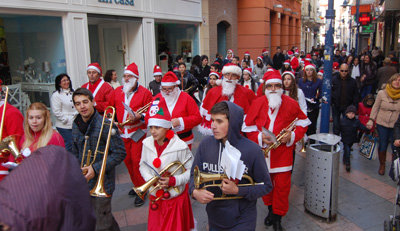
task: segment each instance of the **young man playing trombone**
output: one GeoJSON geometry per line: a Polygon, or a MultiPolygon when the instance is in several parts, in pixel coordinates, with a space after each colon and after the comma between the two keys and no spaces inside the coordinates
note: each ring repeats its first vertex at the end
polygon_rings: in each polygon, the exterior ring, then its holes
{"type": "Polygon", "coordinates": [[[72,139],[73,143],[72,150],[81,165],[84,176],[88,182],[89,190],[92,190],[100,182],[98,178],[104,171],[104,184],[100,185],[108,195],[102,196],[95,195],[95,193],[91,191],[92,201],[92,206],[94,207],[96,218],[96,230],[109,230],[118,231],[119,227],[111,212],[111,200],[112,194],[115,188],[115,167],[123,161],[126,155],[124,145],[117,128],[114,124],[110,135],[110,139],[108,139],[109,130],[111,122],[106,118],[103,124],[103,117],[95,110],[93,96],[89,90],[82,88],[78,88],[73,94],[72,99],[78,114],[75,119],[72,126],[72,139]],[[108,151],[105,168],[102,163],[104,155],[108,151]],[[87,166],[83,166],[87,158],[92,162],[87,166]],[[110,147],[106,149],[107,144],[110,147]],[[100,135],[102,127],[103,129],[100,135]]]}
{"type": "Polygon", "coordinates": [[[211,110],[211,125],[213,136],[208,136],[203,139],[198,148],[191,172],[190,185],[189,192],[194,199],[203,204],[207,204],[206,210],[208,217],[210,231],[217,230],[255,230],[257,213],[256,204],[258,198],[270,192],[272,187],[266,164],[261,149],[258,145],[241,135],[240,131],[242,126],[244,114],[243,109],[232,102],[222,101],[213,106],[211,110]],[[209,173],[209,175],[225,174],[229,168],[223,169],[224,149],[230,150],[231,154],[234,151],[237,155],[234,161],[238,162],[243,161],[243,169],[245,174],[252,178],[254,185],[241,186],[239,185],[250,183],[242,178],[238,183],[224,176],[219,187],[210,187],[206,189],[198,186],[204,182],[198,182],[199,177],[195,173],[195,169],[203,173],[209,173]],[[228,198],[222,198],[222,200],[215,200],[221,197],[222,193],[228,195],[228,198]]]}
{"type": "Polygon", "coordinates": [[[281,217],[287,213],[289,206],[289,195],[291,183],[291,173],[293,162],[293,150],[296,142],[300,140],[304,135],[310,122],[307,117],[300,108],[298,102],[283,94],[282,83],[282,79],[279,71],[272,71],[264,73],[264,88],[265,96],[261,96],[255,100],[253,102],[245,120],[245,125],[242,130],[247,133],[247,137],[264,148],[268,145],[272,145],[271,137],[263,133],[262,130],[264,128],[272,132],[278,138],[278,134],[284,131],[281,135],[281,145],[265,154],[265,158],[274,187],[272,191],[267,195],[263,196],[264,205],[268,205],[269,213],[264,222],[268,226],[273,225],[274,230],[282,230],[281,221],[281,217]],[[296,129],[285,131],[292,123],[296,129]]]}
{"type": "MultiPolygon", "coordinates": [[[[145,183],[139,169],[139,164],[141,157],[143,139],[146,137],[146,126],[144,122],[144,115],[152,100],[152,95],[150,91],[138,84],[139,77],[138,66],[134,63],[132,63],[125,68],[123,77],[124,81],[123,85],[115,89],[109,97],[109,106],[113,106],[116,110],[117,119],[120,125],[121,132],[121,136],[124,142],[127,155],[124,161],[129,173],[131,180],[135,187],[139,187],[145,183]]],[[[128,195],[136,196],[134,203],[136,207],[144,204],[144,201],[131,190],[128,195]]]]}

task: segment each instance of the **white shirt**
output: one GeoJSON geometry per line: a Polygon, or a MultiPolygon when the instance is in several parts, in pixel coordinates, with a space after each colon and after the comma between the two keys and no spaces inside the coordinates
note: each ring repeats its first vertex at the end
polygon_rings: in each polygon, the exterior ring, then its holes
{"type": "Polygon", "coordinates": [[[56,91],[53,94],[50,101],[51,105],[51,110],[53,114],[54,114],[56,119],[55,124],[56,127],[61,128],[68,129],[72,129],[73,118],[77,113],[72,101],[72,94],[73,92],[68,89],[68,90],[61,89],[60,92],[56,91]]]}

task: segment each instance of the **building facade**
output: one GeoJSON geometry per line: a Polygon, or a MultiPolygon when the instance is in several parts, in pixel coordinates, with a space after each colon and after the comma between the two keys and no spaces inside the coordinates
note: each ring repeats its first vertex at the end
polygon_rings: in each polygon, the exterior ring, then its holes
{"type": "Polygon", "coordinates": [[[147,85],[153,78],[152,73],[154,64],[160,64],[164,72],[168,71],[168,64],[178,55],[183,55],[186,61],[190,62],[192,56],[200,53],[200,43],[199,28],[202,21],[201,11],[201,0],[47,0],[26,0],[16,1],[0,0],[0,24],[1,62],[0,71],[2,80],[7,84],[20,85],[22,91],[28,95],[31,102],[38,101],[43,102],[49,106],[49,96],[54,89],[54,77],[62,72],[70,75],[75,89],[87,81],[86,68],[90,62],[99,62],[103,69],[103,74],[109,69],[115,69],[122,80],[123,67],[134,61],[139,66],[140,84],[147,85]]]}
{"type": "Polygon", "coordinates": [[[318,35],[320,30],[320,26],[322,23],[320,17],[319,10],[318,12],[319,6],[319,1],[315,0],[303,0],[301,10],[302,13],[301,18],[301,43],[300,48],[307,53],[309,53],[313,46],[317,46],[320,42],[318,35]]]}

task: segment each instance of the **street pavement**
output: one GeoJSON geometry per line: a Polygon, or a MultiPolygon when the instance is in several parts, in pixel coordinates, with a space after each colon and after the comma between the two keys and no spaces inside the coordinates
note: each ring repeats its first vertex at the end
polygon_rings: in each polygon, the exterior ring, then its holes
{"type": "MultiPolygon", "coordinates": [[[[325,219],[320,218],[305,211],[304,206],[305,164],[306,153],[296,152],[295,165],[292,177],[292,184],[289,202],[290,202],[289,211],[282,221],[283,226],[287,231],[296,230],[305,230],[309,231],[328,230],[358,230],[379,231],[383,230],[383,222],[393,213],[394,209],[393,205],[396,194],[396,185],[387,174],[390,166],[391,155],[387,155],[386,170],[386,174],[383,176],[378,175],[377,171],[380,163],[377,159],[372,161],[367,160],[358,154],[358,145],[354,144],[351,159],[352,168],[350,173],[346,172],[341,160],[340,159],[339,184],[338,215],[336,221],[327,222],[325,219]]],[[[134,198],[128,195],[132,185],[125,165],[123,163],[117,167],[116,189],[113,195],[112,204],[113,213],[120,226],[122,231],[143,231],[147,229],[148,205],[148,199],[144,206],[138,208],[134,207],[134,198]]],[[[208,221],[204,206],[196,201],[192,200],[192,206],[194,215],[196,222],[196,227],[198,231],[208,230],[208,221]]],[[[263,223],[264,219],[267,214],[267,208],[263,204],[260,198],[257,204],[257,225],[256,230],[273,230],[272,227],[266,227],[263,223]]],[[[198,132],[195,132],[195,141],[193,145],[193,153],[196,154],[196,149],[202,137],[198,132]]]]}

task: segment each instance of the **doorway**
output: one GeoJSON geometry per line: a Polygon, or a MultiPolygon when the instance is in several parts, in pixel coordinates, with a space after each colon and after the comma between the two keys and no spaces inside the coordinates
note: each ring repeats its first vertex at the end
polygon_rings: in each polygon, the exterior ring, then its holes
{"type": "Polygon", "coordinates": [[[223,56],[226,55],[227,47],[227,31],[229,27],[229,24],[225,21],[223,21],[217,24],[217,44],[218,48],[217,49],[219,54],[223,56]]]}

